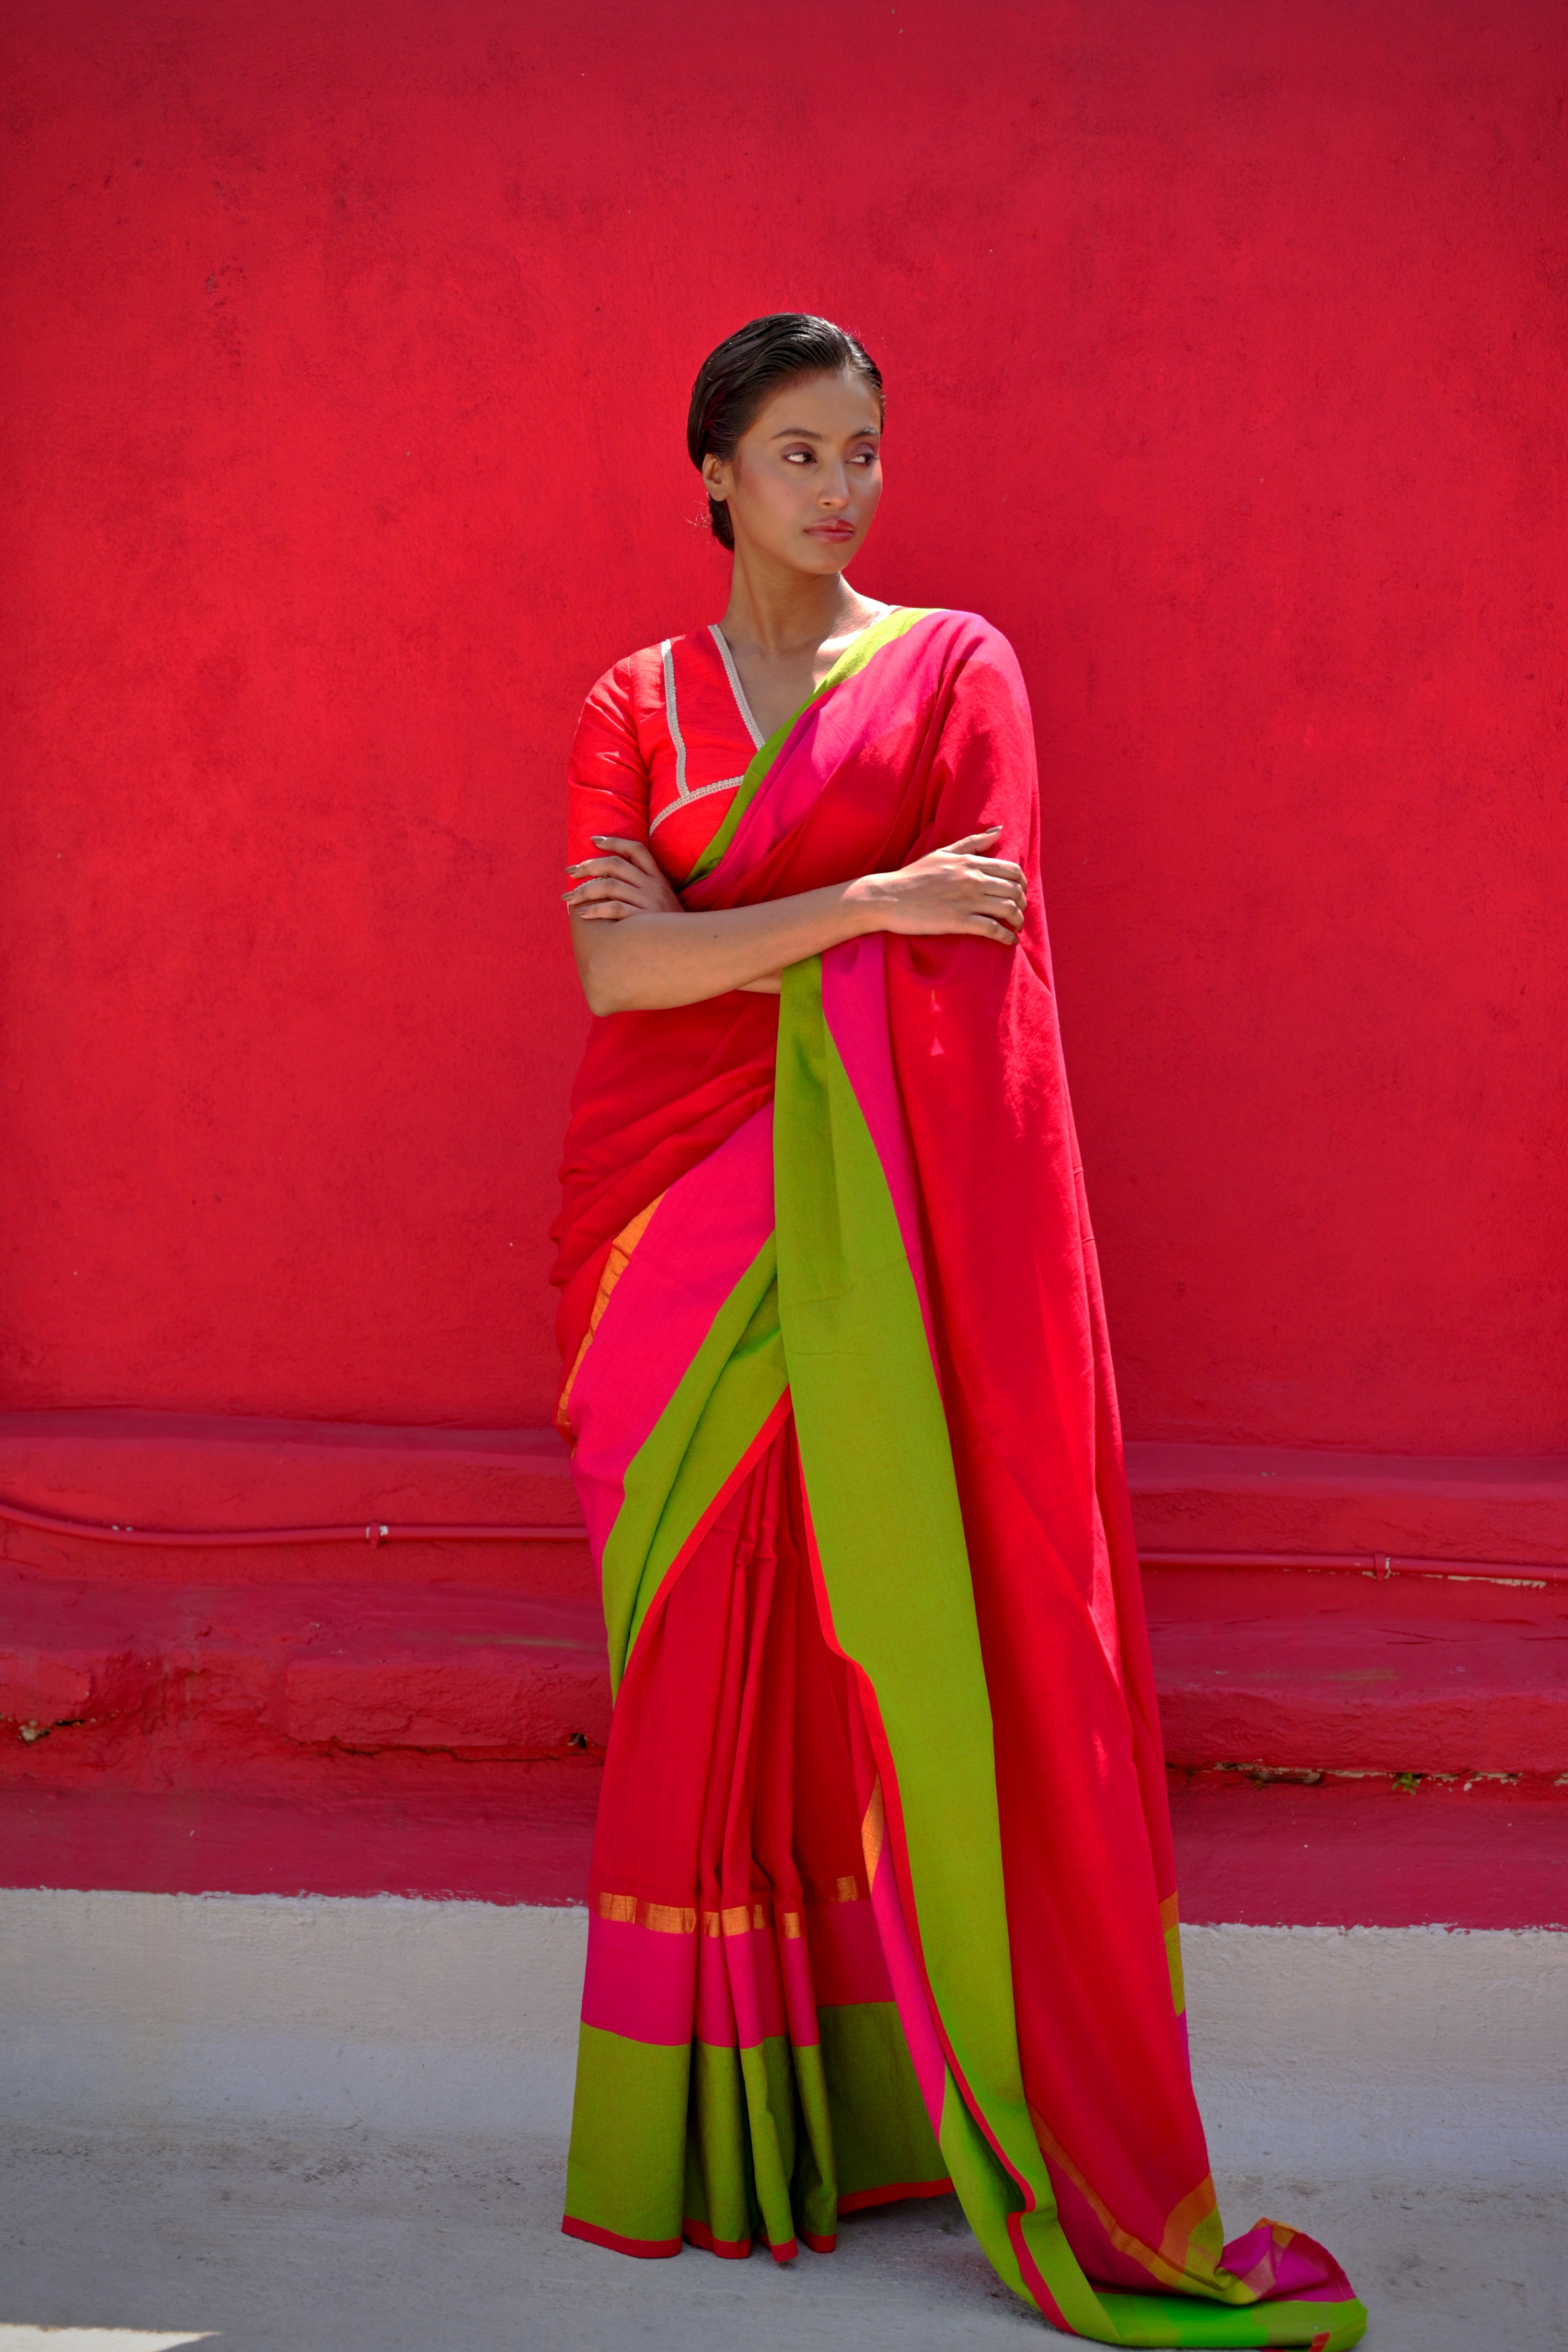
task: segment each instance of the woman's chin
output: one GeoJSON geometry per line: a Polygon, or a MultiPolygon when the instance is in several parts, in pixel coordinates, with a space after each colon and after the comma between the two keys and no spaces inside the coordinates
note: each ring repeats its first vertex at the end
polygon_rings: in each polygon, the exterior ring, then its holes
{"type": "Polygon", "coordinates": [[[826,576],[842,572],[857,551],[858,542],[853,539],[827,541],[808,540],[791,551],[790,560],[796,568],[817,576],[826,576]]]}

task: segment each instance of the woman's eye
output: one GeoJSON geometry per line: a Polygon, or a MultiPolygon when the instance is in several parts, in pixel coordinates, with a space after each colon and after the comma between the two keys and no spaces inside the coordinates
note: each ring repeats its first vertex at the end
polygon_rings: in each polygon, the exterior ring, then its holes
{"type": "Polygon", "coordinates": [[[785,462],[793,464],[805,464],[810,462],[816,454],[808,449],[797,449],[785,452],[785,462]]]}

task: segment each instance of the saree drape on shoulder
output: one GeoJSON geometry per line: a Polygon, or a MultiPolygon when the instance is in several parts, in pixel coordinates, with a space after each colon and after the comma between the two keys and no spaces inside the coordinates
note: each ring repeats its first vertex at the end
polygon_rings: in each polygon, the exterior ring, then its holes
{"type": "Polygon", "coordinates": [[[1107,2344],[1351,2347],[1366,2315],[1329,2253],[1269,2221],[1225,2245],[1187,2063],[1173,1856],[1155,1703],[1096,1264],[1058,1039],[1040,895],[1035,752],[1024,687],[1007,642],[973,614],[899,611],[858,638],[805,709],[758,751],[681,894],[691,909],[749,903],[894,866],[994,822],[1031,881],[1022,944],[872,935],[788,970],[780,1000],[749,995],[595,1021],[574,1097],[559,1236],[563,1419],[602,1586],[616,1703],[591,1877],[588,1956],[564,2228],[631,2254],[829,2248],[843,2212],[953,2188],[998,2276],[1058,2327],[1107,2344]]]}

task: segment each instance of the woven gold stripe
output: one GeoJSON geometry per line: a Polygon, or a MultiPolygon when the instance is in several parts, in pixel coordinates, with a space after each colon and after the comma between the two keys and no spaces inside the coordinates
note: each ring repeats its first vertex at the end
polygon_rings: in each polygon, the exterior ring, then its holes
{"type": "Polygon", "coordinates": [[[808,1902],[818,1905],[844,1903],[865,1899],[868,1891],[856,1876],[846,1874],[831,1879],[808,1879],[803,1882],[805,1897],[808,1902]]]}
{"type": "Polygon", "coordinates": [[[699,1921],[695,1906],[680,1906],[646,1901],[629,1894],[604,1893],[599,1895],[596,1906],[600,1917],[612,1922],[640,1926],[658,1934],[696,1934],[699,1921]]]}
{"type": "MultiPolygon", "coordinates": [[[[713,1910],[651,1902],[628,1893],[600,1892],[595,1905],[600,1917],[617,1924],[637,1925],[656,1933],[709,1936],[737,1936],[768,1929],[773,1906],[762,1899],[713,1910]]],[[[804,1914],[796,1909],[776,1913],[778,1931],[786,1939],[800,1939],[805,1933],[804,1914]]],[[[855,1882],[849,1880],[837,1882],[850,1890],[843,1899],[855,1899],[855,1882]]]]}

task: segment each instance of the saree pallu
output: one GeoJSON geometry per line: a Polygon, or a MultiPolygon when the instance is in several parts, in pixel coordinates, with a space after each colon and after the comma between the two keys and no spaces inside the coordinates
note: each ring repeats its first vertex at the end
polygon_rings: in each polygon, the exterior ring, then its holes
{"type": "Polygon", "coordinates": [[[1158,1725],[1099,1279],[1060,1051],[1044,922],[1033,730],[1011,647],[975,615],[897,611],[858,640],[801,712],[761,750],[680,895],[689,909],[745,904],[890,867],[994,823],[1031,886],[1021,944],[871,934],[787,970],[779,1000],[749,995],[595,1022],[574,1102],[559,1238],[563,1422],[602,1586],[616,1704],[595,1846],[565,2230],[636,2255],[831,2247],[840,2214],[882,2200],[954,2189],[999,2278],[1059,2328],[1112,2345],[1351,2347],[1366,2315],[1331,2254],[1271,2221],[1226,2244],[1188,2069],[1173,1855],[1158,1725]]]}

